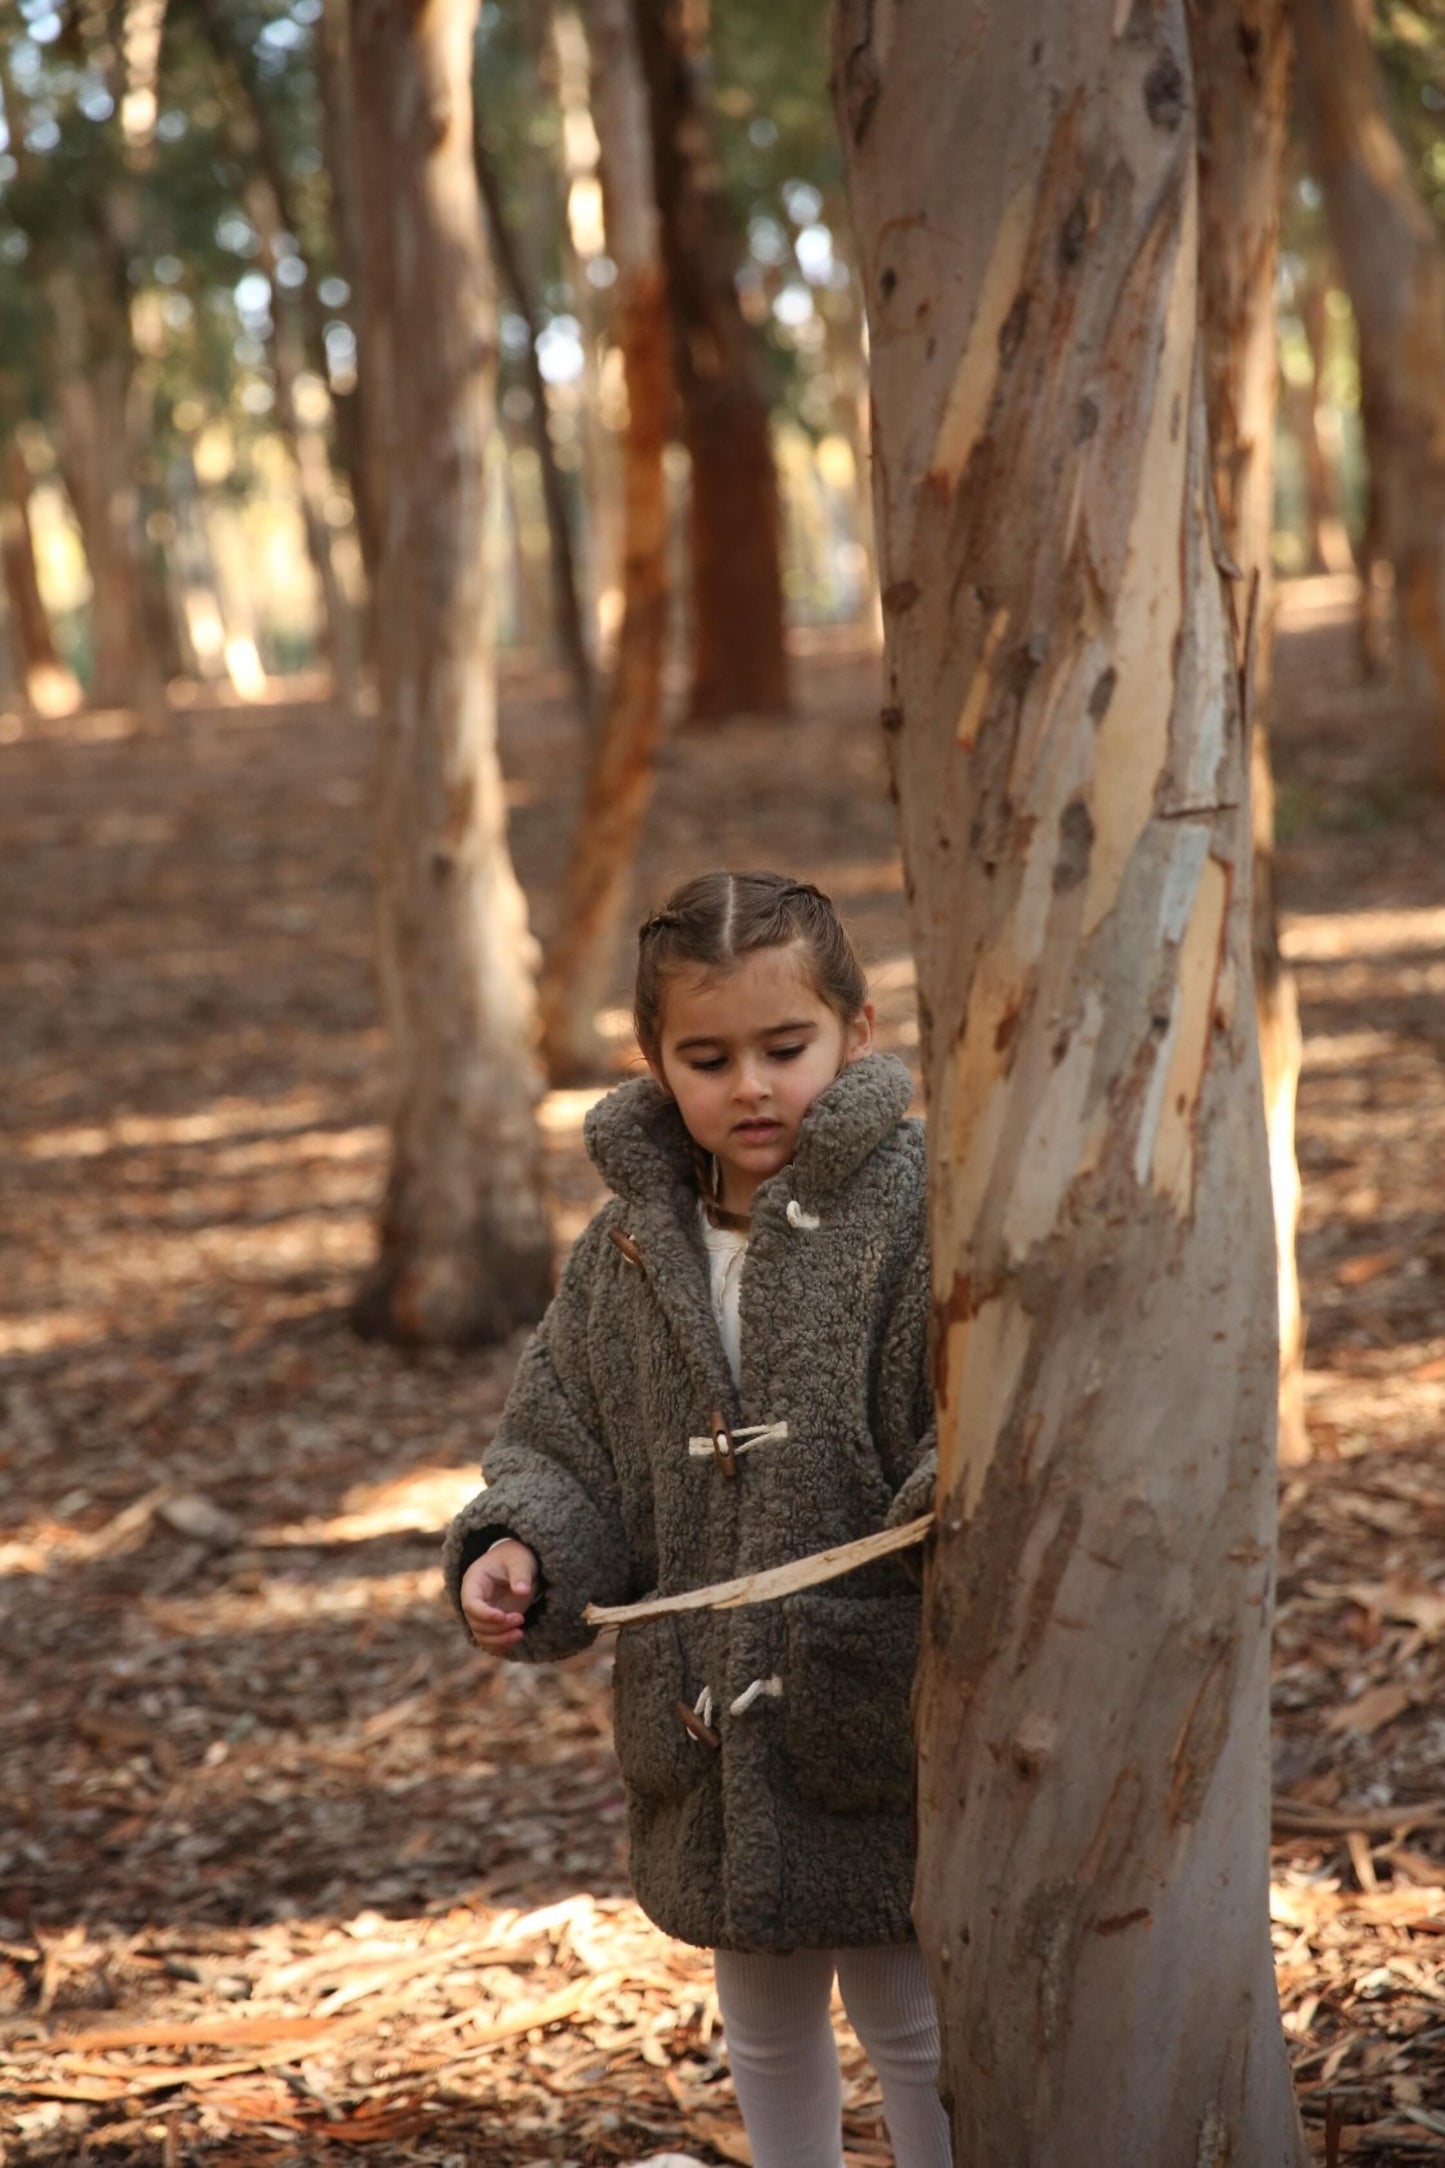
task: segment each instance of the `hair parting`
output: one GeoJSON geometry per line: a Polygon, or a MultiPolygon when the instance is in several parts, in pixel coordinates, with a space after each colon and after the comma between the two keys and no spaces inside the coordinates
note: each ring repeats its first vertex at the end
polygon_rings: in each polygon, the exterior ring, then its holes
{"type": "Polygon", "coordinates": [[[814,885],[778,873],[713,871],[695,877],[676,890],[640,927],[633,1024],[642,1050],[654,1062],[660,1053],[664,994],[668,975],[680,969],[720,969],[762,949],[797,945],[803,950],[816,993],[847,1024],[861,1012],[867,1000],[866,978],[830,898],[814,885]]]}

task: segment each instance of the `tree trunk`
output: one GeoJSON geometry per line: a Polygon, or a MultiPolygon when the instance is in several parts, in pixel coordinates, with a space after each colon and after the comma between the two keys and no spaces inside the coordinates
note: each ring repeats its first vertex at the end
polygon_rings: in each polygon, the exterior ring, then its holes
{"type": "Polygon", "coordinates": [[[377,1266],[357,1300],[358,1325],[402,1338],[453,1343],[496,1340],[542,1312],[550,1287],[550,1238],[540,1188],[532,951],[523,899],[509,859],[495,725],[495,672],[483,545],[486,456],[495,386],[495,306],[472,156],[471,59],[477,0],[351,0],[354,119],[361,144],[365,398],[372,502],[385,507],[375,600],[382,733],[379,856],[379,957],[383,1004],[396,1067],[391,1169],[377,1266]]]}
{"type": "Polygon", "coordinates": [[[624,611],[614,672],[562,895],[557,935],[549,951],[541,995],[544,1057],[554,1083],[598,1073],[608,1053],[593,1020],[610,981],[641,828],[651,792],[662,711],[662,684],[668,626],[667,526],[664,457],[673,403],[669,324],[657,213],[652,197],[646,97],[627,0],[589,0],[594,59],[593,97],[606,176],[609,251],[618,271],[615,326],[624,364],[628,410],[624,447],[624,611]]]}
{"type": "Polygon", "coordinates": [[[154,718],[163,704],[160,674],[148,640],[141,565],[140,509],[129,406],[133,357],[124,293],[114,288],[123,271],[97,252],[88,264],[55,269],[45,281],[53,316],[51,397],[56,418],[61,469],[79,528],[92,581],[89,703],[97,707],[131,707],[154,718]]]}
{"type": "Polygon", "coordinates": [[[1422,769],[1445,783],[1445,252],[1412,183],[1404,155],[1392,131],[1385,91],[1360,0],[1295,0],[1294,17],[1299,54],[1300,98],[1312,167],[1324,193],[1327,222],[1357,323],[1367,447],[1385,551],[1394,565],[1397,620],[1397,665],[1422,769]]]}
{"type": "Polygon", "coordinates": [[[29,509],[32,477],[18,443],[12,439],[5,453],[0,482],[0,570],[6,593],[13,664],[18,688],[27,706],[41,715],[67,712],[79,704],[80,691],[72,673],[59,656],[38,582],[29,509]]]}
{"type": "Polygon", "coordinates": [[[742,316],[735,283],[739,247],[697,73],[707,14],[698,0],[636,0],[640,41],[649,88],[656,186],[675,339],[674,357],[691,469],[690,527],[693,635],[691,716],[711,721],[736,713],[785,713],[790,706],[781,561],[781,517],[762,341],[742,316]]]}
{"type": "Polygon", "coordinates": [[[890,18],[883,43],[866,0],[839,13],[835,83],[871,326],[890,734],[917,961],[930,1146],[940,1456],[939,1531],[927,1578],[919,1698],[921,1855],[915,1916],[942,2013],[944,2070],[959,2168],[1054,2168],[1078,2162],[1304,2168],[1275,1995],[1268,1926],[1268,1659],[1277,1368],[1267,1162],[1250,978],[1246,751],[1223,593],[1205,516],[1207,457],[1197,324],[1197,175],[1183,0],[1132,10],[1109,0],[1025,0],[988,15],[943,4],[890,18]]]}
{"type": "Polygon", "coordinates": [[[494,254],[515,308],[527,326],[527,345],[523,366],[531,399],[530,436],[538,458],[548,532],[556,635],[572,675],[578,708],[583,721],[590,723],[594,700],[591,660],[583,625],[565,495],[549,431],[547,393],[538,358],[539,321],[519,242],[507,219],[500,185],[478,120],[474,140],[474,157],[494,254]]]}
{"type": "Polygon", "coordinates": [[[1241,574],[1244,602],[1235,609],[1236,657],[1251,701],[1252,957],[1274,1213],[1280,1332],[1279,1450],[1282,1461],[1297,1462],[1308,1456],[1303,1387],[1304,1332],[1296,1257],[1300,1186],[1295,1147],[1295,1108],[1302,1049],[1295,982],[1281,955],[1274,873],[1274,789],[1265,711],[1270,676],[1275,405],[1278,376],[1275,290],[1290,56],[1285,0],[1196,0],[1190,19],[1200,144],[1200,298],[1204,379],[1215,494],[1225,548],[1241,574]]]}
{"type": "MultiPolygon", "coordinates": [[[[351,292],[346,316],[357,334],[365,313],[363,245],[360,216],[360,184],[351,96],[349,0],[324,0],[318,27],[318,82],[325,169],[329,178],[333,216],[333,234],[341,270],[351,292]]],[[[344,393],[331,386],[339,456],[349,478],[368,599],[362,629],[368,660],[374,660],[374,630],[370,604],[381,543],[381,509],[371,500],[371,465],[366,446],[363,371],[359,365],[354,388],[344,393]]]]}

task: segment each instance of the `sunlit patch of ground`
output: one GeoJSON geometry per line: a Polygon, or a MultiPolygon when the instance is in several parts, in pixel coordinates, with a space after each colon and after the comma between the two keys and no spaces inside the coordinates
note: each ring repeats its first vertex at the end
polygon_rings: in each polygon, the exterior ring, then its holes
{"type": "MultiPolygon", "coordinates": [[[[441,1604],[435,1542],[497,1417],[520,1343],[482,1355],[408,1357],[352,1339],[344,1320],[385,1171],[386,1068],[369,973],[368,723],[277,702],[177,711],[161,739],[114,717],[66,716],[0,739],[0,992],[7,1038],[0,1300],[0,1616],[9,1691],[0,1702],[0,2117],[13,2164],[371,2160],[605,2167],[671,2148],[712,2161],[744,2158],[703,1957],[657,1936],[628,1897],[604,1649],[545,1673],[485,1666],[441,1604]]],[[[1437,1955],[1445,1909],[1441,1416],[1445,1416],[1445,1210],[1435,1194],[1445,1137],[1445,824],[1407,785],[1387,703],[1354,685],[1348,592],[1335,582],[1292,597],[1279,662],[1280,872],[1309,1043],[1300,1114],[1312,1465],[1286,1473],[1278,1650],[1276,1953],[1302,2101],[1322,2160],[1327,2099],[1343,2127],[1339,2156],[1380,2168],[1442,2155],[1445,2093],[1437,1955]]],[[[869,962],[883,1043],[914,1057],[913,976],[868,658],[821,649],[802,671],[800,717],[669,740],[634,905],[638,919],[677,879],[715,862],[794,869],[835,889],[869,962]]],[[[512,681],[507,699],[513,838],[543,938],[583,768],[564,691],[512,681]]],[[[581,1143],[588,1091],[549,1094],[540,1116],[560,1254],[599,1199],[581,1143]]],[[[849,2071],[849,2147],[860,2168],[882,2168],[875,2093],[842,2026],[849,2071]]],[[[620,969],[603,1025],[625,1061],[628,991],[620,969]]]]}

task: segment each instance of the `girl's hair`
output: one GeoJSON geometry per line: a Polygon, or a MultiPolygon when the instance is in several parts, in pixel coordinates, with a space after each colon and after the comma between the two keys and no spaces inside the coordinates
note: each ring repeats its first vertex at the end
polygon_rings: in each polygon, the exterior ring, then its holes
{"type": "Polygon", "coordinates": [[[859,1014],[868,998],[864,973],[830,899],[815,886],[776,873],[714,871],[697,876],[680,887],[640,928],[634,1014],[637,1041],[651,1060],[659,1058],[663,999],[667,975],[679,968],[724,969],[745,955],[773,947],[801,944],[816,993],[846,1024],[859,1014]]]}

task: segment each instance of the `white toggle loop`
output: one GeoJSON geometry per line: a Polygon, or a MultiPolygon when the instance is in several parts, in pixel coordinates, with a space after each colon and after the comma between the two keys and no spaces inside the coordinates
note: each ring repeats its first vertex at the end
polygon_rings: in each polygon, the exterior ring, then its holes
{"type": "Polygon", "coordinates": [[[714,1701],[709,1687],[704,1686],[694,1704],[694,1713],[710,1730],[713,1725],[714,1701]]]}
{"type": "Polygon", "coordinates": [[[778,1698],[784,1693],[781,1677],[775,1675],[768,1678],[757,1679],[732,1701],[728,1708],[731,1716],[738,1717],[744,1715],[759,1697],[778,1698]]]}
{"type": "MultiPolygon", "coordinates": [[[[790,1436],[787,1421],[741,1427],[732,1433],[732,1447],[734,1454],[741,1454],[761,1445],[785,1441],[790,1436]]],[[[713,1437],[689,1437],[689,1455],[696,1458],[713,1458],[715,1450],[713,1437]]]]}
{"type": "Polygon", "coordinates": [[[817,1231],[822,1223],[819,1216],[805,1211],[796,1197],[788,1201],[785,1215],[789,1225],[796,1231],[817,1231]]]}

